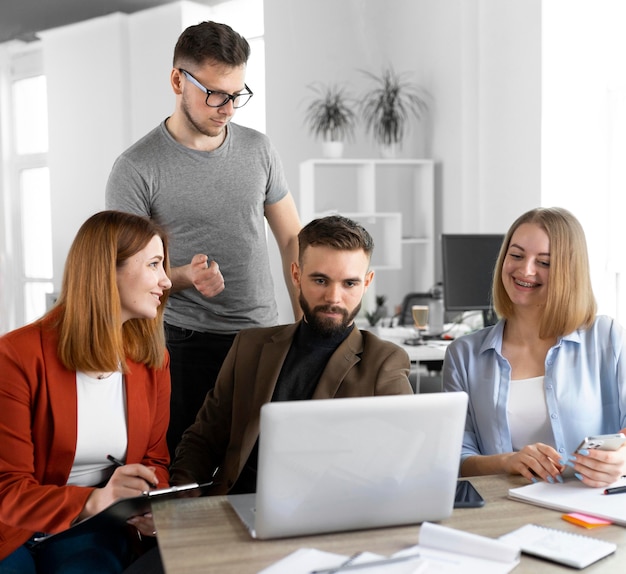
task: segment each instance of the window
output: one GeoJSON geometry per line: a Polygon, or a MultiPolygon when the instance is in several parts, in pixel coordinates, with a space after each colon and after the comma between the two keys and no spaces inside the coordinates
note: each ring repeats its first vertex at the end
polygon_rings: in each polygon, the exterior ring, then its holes
{"type": "Polygon", "coordinates": [[[0,328],[5,331],[34,320],[46,311],[46,297],[53,289],[50,183],[48,164],[48,128],[46,78],[42,73],[43,68],[40,49],[30,44],[22,48],[15,48],[3,59],[0,73],[3,77],[4,93],[8,105],[3,108],[2,123],[4,127],[3,170],[4,174],[2,200],[4,211],[7,216],[3,222],[3,260],[7,295],[0,302],[5,319],[0,328]]]}
{"type": "Polygon", "coordinates": [[[15,122],[14,131],[14,145],[16,155],[21,156],[38,153],[44,153],[48,151],[48,135],[46,78],[43,74],[16,80],[12,84],[13,91],[12,98],[15,122]]]}
{"type": "MultiPolygon", "coordinates": [[[[51,204],[51,190],[48,148],[47,90],[43,64],[42,43],[37,41],[32,43],[10,42],[0,45],[0,334],[37,319],[46,311],[55,285],[61,284],[61,277],[53,277],[53,246],[51,229],[63,226],[63,205],[51,204]],[[55,222],[50,218],[55,213],[55,222]]],[[[220,3],[211,8],[217,21],[226,21],[249,39],[252,51],[246,80],[255,93],[252,103],[237,112],[236,122],[265,132],[265,75],[264,56],[263,3],[258,0],[234,0],[220,3]]],[[[64,150],[54,150],[60,155],[64,150]]]]}
{"type": "Polygon", "coordinates": [[[51,293],[53,289],[51,216],[50,197],[49,172],[47,167],[21,169],[19,180],[21,223],[21,235],[23,279],[23,303],[24,323],[30,322],[43,314],[46,309],[46,294],[51,293]]]}
{"type": "Polygon", "coordinates": [[[623,254],[625,236],[623,220],[626,215],[626,169],[623,164],[626,151],[626,68],[623,63],[623,56],[626,51],[626,37],[623,32],[626,21],[626,4],[621,0],[547,0],[542,3],[542,91],[542,203],[547,206],[562,206],[573,212],[582,223],[587,239],[594,291],[598,301],[599,312],[613,316],[622,324],[626,324],[626,261],[623,254]]]}

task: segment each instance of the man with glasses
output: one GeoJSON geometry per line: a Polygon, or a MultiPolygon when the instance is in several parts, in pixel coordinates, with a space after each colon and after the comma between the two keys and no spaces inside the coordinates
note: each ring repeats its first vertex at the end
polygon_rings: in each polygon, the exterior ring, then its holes
{"type": "Polygon", "coordinates": [[[172,456],[183,432],[193,421],[215,379],[236,334],[243,328],[276,325],[278,316],[265,233],[265,218],[279,246],[285,281],[290,294],[296,320],[302,315],[290,278],[291,263],[297,260],[297,235],[301,227],[295,204],[287,186],[279,157],[265,135],[231,122],[236,110],[249,102],[254,93],[245,83],[246,66],[250,51],[248,41],[225,24],[202,22],[183,31],[175,47],[170,82],[176,97],[175,109],[172,115],[123,153],[115,162],[106,189],[106,208],[126,211],[154,218],[168,230],[170,237],[171,278],[173,285],[165,313],[167,343],[171,358],[172,397],[168,444],[172,456]]]}

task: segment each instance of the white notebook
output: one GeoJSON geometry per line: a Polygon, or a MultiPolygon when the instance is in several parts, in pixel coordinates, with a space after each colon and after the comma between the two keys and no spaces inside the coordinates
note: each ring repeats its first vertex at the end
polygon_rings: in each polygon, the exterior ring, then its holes
{"type": "MultiPolygon", "coordinates": [[[[563,484],[559,483],[552,484],[542,481],[524,486],[510,489],[508,498],[566,512],[579,512],[609,520],[626,527],[626,494],[604,495],[604,488],[590,488],[576,479],[566,479],[563,484]]],[[[610,486],[621,486],[626,485],[626,479],[622,479],[610,486]]]]}
{"type": "Polygon", "coordinates": [[[615,552],[617,547],[614,543],[587,536],[580,535],[561,530],[544,527],[532,524],[528,524],[518,529],[500,537],[500,540],[518,545],[524,553],[536,556],[569,566],[581,569],[615,552]]]}

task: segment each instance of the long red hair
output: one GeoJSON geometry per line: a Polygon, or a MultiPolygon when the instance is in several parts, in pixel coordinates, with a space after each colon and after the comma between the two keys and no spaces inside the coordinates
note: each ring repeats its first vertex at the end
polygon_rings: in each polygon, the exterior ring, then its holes
{"type": "Polygon", "coordinates": [[[61,361],[69,370],[92,371],[112,371],[120,369],[126,373],[126,357],[158,369],[163,364],[165,352],[163,317],[167,293],[162,296],[156,319],[131,319],[122,324],[120,299],[117,284],[117,269],[129,258],[140,251],[157,235],[163,242],[165,271],[169,275],[168,241],[166,233],[152,220],[132,214],[115,211],[102,211],[90,217],[79,229],[67,256],[60,295],[53,311],[58,316],[57,323],[60,335],[58,353],[61,361]]]}

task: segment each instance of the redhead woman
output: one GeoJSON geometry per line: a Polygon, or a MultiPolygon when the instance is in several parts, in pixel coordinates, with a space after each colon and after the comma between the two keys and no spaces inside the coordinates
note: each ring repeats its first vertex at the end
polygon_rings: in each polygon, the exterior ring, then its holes
{"type": "Polygon", "coordinates": [[[443,374],[445,391],[465,391],[470,395],[460,469],[463,476],[503,473],[522,475],[530,481],[561,482],[566,472],[591,487],[606,486],[626,474],[626,446],[612,452],[577,448],[584,436],[617,433],[626,428],[626,341],[622,327],[609,316],[596,316],[596,304],[591,285],[585,236],[579,221],[568,211],[558,208],[538,208],[525,213],[514,222],[506,235],[494,270],[493,289],[494,307],[500,319],[496,325],[462,337],[452,343],[446,353],[443,374]]]}
{"type": "Polygon", "coordinates": [[[133,558],[131,535],[153,536],[154,530],[151,515],[131,519],[132,526],[76,537],[69,542],[50,542],[42,549],[33,543],[40,537],[65,530],[77,522],[99,512],[120,498],[135,496],[148,489],[167,486],[169,461],[166,437],[169,415],[170,380],[163,333],[162,314],[169,287],[166,234],[153,222],[138,216],[108,210],[91,216],[80,228],[68,254],[59,301],[42,319],[0,337],[0,541],[0,573],[121,573],[133,558]],[[110,455],[124,464],[116,466],[107,459],[110,455]]]}

